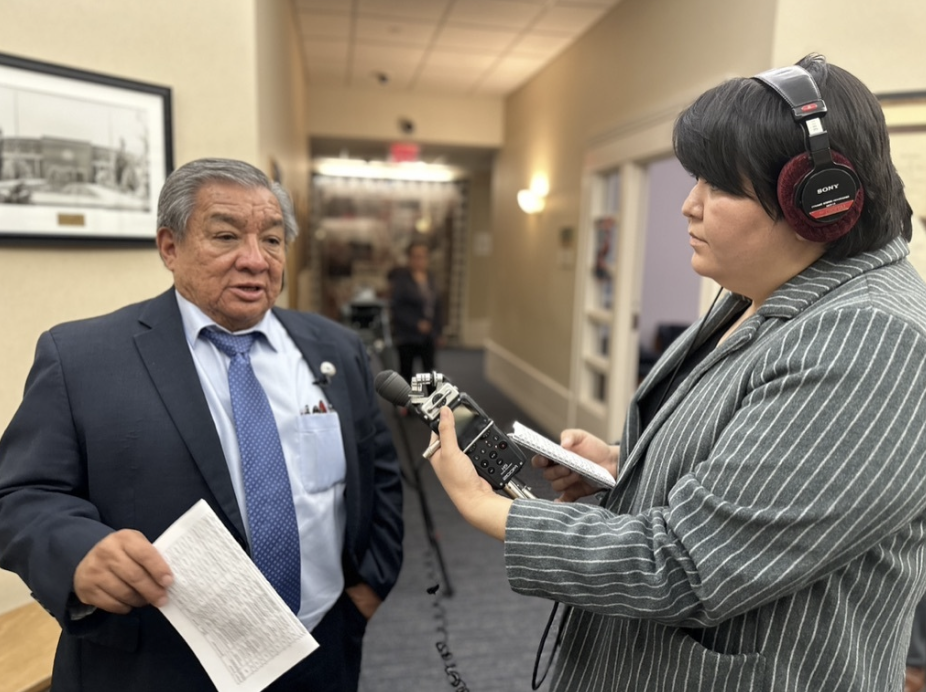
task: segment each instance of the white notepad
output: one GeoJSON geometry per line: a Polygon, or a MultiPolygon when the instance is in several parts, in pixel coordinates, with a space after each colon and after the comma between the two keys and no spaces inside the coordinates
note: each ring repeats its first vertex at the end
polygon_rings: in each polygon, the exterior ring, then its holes
{"type": "Polygon", "coordinates": [[[601,466],[573,452],[568,450],[518,422],[513,423],[513,431],[508,437],[520,446],[526,448],[576,472],[601,487],[608,488],[615,486],[615,479],[601,466]]]}

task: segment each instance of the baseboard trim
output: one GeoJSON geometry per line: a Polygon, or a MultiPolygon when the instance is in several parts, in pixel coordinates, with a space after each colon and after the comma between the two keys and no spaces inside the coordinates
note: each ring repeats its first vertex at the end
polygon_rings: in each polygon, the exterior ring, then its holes
{"type": "Polygon", "coordinates": [[[539,431],[558,440],[560,431],[567,426],[570,390],[487,337],[484,343],[485,353],[485,372],[487,380],[496,387],[544,429],[539,431]]]}

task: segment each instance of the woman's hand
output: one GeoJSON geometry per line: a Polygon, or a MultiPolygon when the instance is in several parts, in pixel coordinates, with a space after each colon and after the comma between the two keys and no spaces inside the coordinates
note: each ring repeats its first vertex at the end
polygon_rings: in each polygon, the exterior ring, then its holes
{"type": "Polygon", "coordinates": [[[474,527],[499,540],[504,540],[506,522],[511,500],[497,495],[489,484],[479,476],[472,462],[459,448],[456,435],[453,415],[449,407],[443,407],[440,412],[440,449],[432,456],[430,461],[438,479],[461,515],[474,527]]]}
{"type": "MultiPolygon", "coordinates": [[[[585,458],[598,464],[616,478],[618,469],[619,447],[611,445],[583,430],[567,429],[561,433],[561,446],[585,458]]],[[[601,488],[591,483],[579,474],[540,455],[535,455],[532,459],[532,466],[544,469],[543,476],[549,483],[553,490],[562,493],[556,501],[571,502],[599,491],[601,488]]]]}

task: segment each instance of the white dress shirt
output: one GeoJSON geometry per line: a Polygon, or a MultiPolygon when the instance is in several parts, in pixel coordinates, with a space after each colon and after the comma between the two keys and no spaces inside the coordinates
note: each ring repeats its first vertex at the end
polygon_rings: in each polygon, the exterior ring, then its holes
{"type": "MultiPolygon", "coordinates": [[[[259,332],[265,336],[255,340],[250,352],[251,365],[268,398],[276,421],[289,474],[300,539],[301,561],[301,605],[298,618],[310,632],[339,597],[344,587],[342,556],[346,517],[344,494],[346,465],[338,415],[331,410],[322,388],[313,383],[313,376],[301,353],[283,326],[269,311],[254,328],[235,333],[259,332]],[[312,413],[316,407],[330,409],[327,413],[312,413]]],[[[230,358],[205,338],[198,338],[202,328],[217,326],[199,308],[176,292],[186,337],[208,405],[218,432],[246,530],[248,526],[241,461],[233,415],[227,375],[230,358]]]]}

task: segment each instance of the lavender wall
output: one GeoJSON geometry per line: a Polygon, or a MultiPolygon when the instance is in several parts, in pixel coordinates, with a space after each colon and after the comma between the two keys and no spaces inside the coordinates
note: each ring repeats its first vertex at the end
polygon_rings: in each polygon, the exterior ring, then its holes
{"type": "Polygon", "coordinates": [[[700,278],[691,268],[690,262],[692,251],[688,243],[687,223],[681,212],[681,206],[694,182],[674,157],[651,163],[648,168],[649,175],[643,285],[641,299],[640,326],[640,345],[652,348],[658,323],[692,323],[698,316],[700,278]]]}

